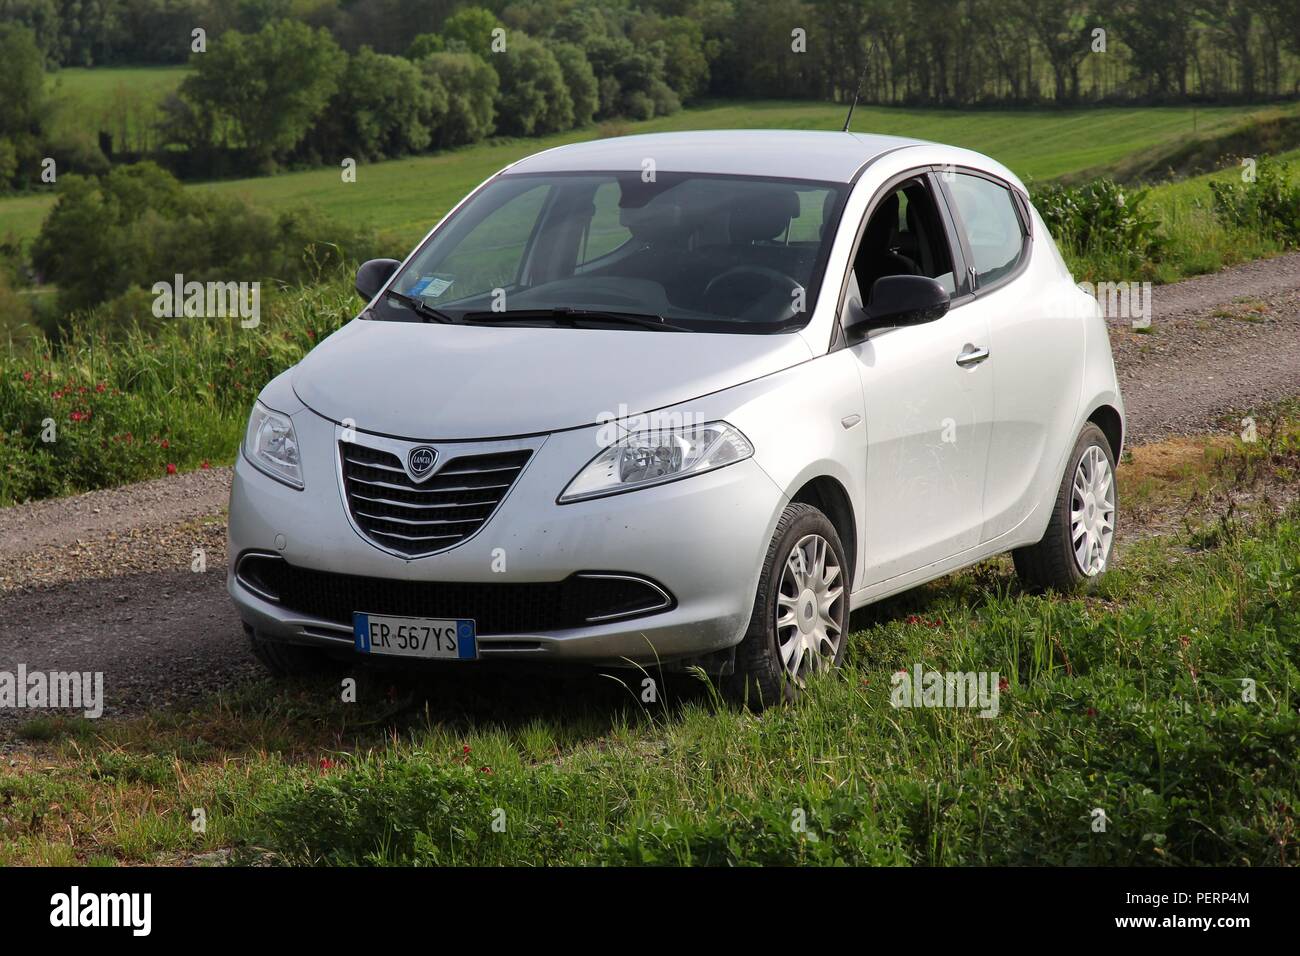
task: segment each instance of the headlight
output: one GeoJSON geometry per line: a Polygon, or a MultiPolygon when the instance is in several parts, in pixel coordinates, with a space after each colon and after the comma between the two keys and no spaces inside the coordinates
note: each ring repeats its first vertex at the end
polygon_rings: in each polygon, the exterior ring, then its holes
{"type": "Polygon", "coordinates": [[[250,417],[244,440],[244,454],[253,465],[271,477],[297,489],[303,488],[299,450],[295,432],[290,417],[268,409],[257,401],[250,417]]]}
{"type": "Polygon", "coordinates": [[[634,432],[606,448],[579,472],[559,497],[559,504],[646,487],[705,472],[746,459],[753,454],[753,447],[743,434],[725,422],[714,422],[686,428],[634,432]]]}

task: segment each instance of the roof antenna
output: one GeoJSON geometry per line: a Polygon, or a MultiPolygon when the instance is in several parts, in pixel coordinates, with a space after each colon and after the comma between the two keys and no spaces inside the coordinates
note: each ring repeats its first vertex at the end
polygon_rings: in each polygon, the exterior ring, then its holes
{"type": "Polygon", "coordinates": [[[855,93],[846,117],[842,132],[848,132],[853,112],[858,102],[862,87],[868,71],[872,57],[875,53],[877,48],[874,40],[871,47],[868,52],[867,61],[860,76],[855,93]]]}

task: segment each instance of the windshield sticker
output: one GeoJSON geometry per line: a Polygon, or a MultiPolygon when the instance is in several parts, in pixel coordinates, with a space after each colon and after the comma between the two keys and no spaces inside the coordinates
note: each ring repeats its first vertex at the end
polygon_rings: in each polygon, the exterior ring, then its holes
{"type": "Polygon", "coordinates": [[[412,296],[435,298],[442,296],[451,286],[454,280],[434,275],[421,277],[411,288],[408,294],[412,296]]]}

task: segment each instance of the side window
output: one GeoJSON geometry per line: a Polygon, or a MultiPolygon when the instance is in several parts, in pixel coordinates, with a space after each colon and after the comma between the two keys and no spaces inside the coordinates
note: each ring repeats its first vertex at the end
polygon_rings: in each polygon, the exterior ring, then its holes
{"type": "Polygon", "coordinates": [[[953,295],[957,289],[952,255],[934,196],[925,179],[915,178],[896,186],[876,204],[862,236],[854,266],[854,273],[863,296],[869,296],[876,279],[892,275],[919,275],[937,279],[953,295]]]}
{"type": "Polygon", "coordinates": [[[1013,196],[1007,188],[982,177],[959,173],[952,177],[947,185],[957,208],[957,214],[973,259],[977,288],[987,287],[1014,271],[1022,254],[1024,234],[1013,196]]]}

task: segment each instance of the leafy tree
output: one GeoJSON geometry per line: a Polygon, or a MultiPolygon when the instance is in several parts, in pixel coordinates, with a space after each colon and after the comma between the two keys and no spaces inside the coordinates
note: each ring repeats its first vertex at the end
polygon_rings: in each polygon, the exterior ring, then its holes
{"type": "Polygon", "coordinates": [[[363,46],[356,55],[350,57],[338,89],[310,137],[310,148],[333,161],[342,156],[371,158],[394,157],[421,151],[430,144],[431,132],[428,123],[434,104],[434,97],[417,66],[403,58],[377,53],[363,46]]]}
{"type": "Polygon", "coordinates": [[[449,49],[458,45],[478,56],[489,63],[493,62],[493,31],[504,27],[501,22],[492,12],[480,7],[463,7],[448,18],[441,29],[440,34],[448,45],[449,49]]]}
{"type": "Polygon", "coordinates": [[[294,21],[277,21],[253,35],[230,30],[210,45],[208,52],[190,58],[195,71],[181,83],[181,94],[233,127],[239,144],[261,162],[291,151],[307,133],[338,88],[339,79],[346,68],[346,56],[325,29],[315,30],[294,21]]]}
{"type": "Polygon", "coordinates": [[[10,27],[24,27],[31,31],[42,55],[49,63],[61,63],[65,40],[63,25],[56,0],[0,0],[0,22],[10,27]]]}
{"type": "Polygon", "coordinates": [[[649,16],[643,18],[633,27],[631,37],[633,41],[642,44],[658,44],[663,53],[663,81],[683,100],[691,100],[707,88],[709,77],[709,62],[706,56],[703,29],[700,24],[685,17],[668,17],[649,16]]]}
{"type": "Polygon", "coordinates": [[[448,147],[476,142],[489,136],[494,130],[495,104],[499,88],[499,81],[495,70],[474,53],[436,53],[422,59],[418,65],[429,83],[441,88],[446,100],[446,106],[440,119],[433,127],[433,142],[440,147],[448,147]]]}
{"type": "Polygon", "coordinates": [[[35,178],[36,165],[39,161],[42,119],[45,107],[43,57],[32,31],[22,26],[7,24],[0,26],[0,143],[0,192],[7,191],[10,185],[35,178]]]}
{"type": "Polygon", "coordinates": [[[1085,22],[1086,5],[1080,0],[1017,0],[1017,13],[1030,33],[1042,48],[1051,66],[1055,87],[1055,100],[1063,103],[1076,99],[1079,91],[1079,66],[1091,50],[1085,22]]]}
{"type": "Polygon", "coordinates": [[[423,33],[416,36],[407,49],[405,55],[408,60],[417,61],[431,54],[444,52],[447,47],[442,36],[436,33],[423,33]]]}
{"type": "Polygon", "coordinates": [[[565,82],[563,71],[550,50],[540,42],[520,32],[509,35],[506,53],[496,55],[495,60],[500,78],[500,89],[497,100],[498,123],[501,131],[509,135],[539,135],[571,128],[574,122],[574,104],[565,82]]]}
{"type": "Polygon", "coordinates": [[[1137,75],[1155,93],[1185,95],[1188,64],[1194,44],[1192,29],[1194,0],[1166,0],[1158,5],[1149,5],[1136,0],[1122,0],[1114,8],[1112,16],[1120,38],[1134,52],[1133,65],[1137,75]]]}
{"type": "MultiPolygon", "coordinates": [[[[1252,39],[1256,5],[1250,0],[1199,0],[1196,12],[1203,21],[1208,24],[1213,32],[1228,48],[1239,68],[1241,93],[1247,100],[1255,96],[1257,65],[1252,39]]],[[[1298,18],[1293,9],[1291,20],[1298,18]]]]}
{"type": "Polygon", "coordinates": [[[565,84],[573,101],[573,126],[580,127],[590,124],[599,106],[599,86],[593,70],[583,50],[575,44],[560,42],[552,42],[549,47],[563,73],[565,84]]]}
{"type": "Polygon", "coordinates": [[[33,32],[21,26],[6,24],[0,26],[0,102],[0,136],[11,138],[39,133],[45,100],[44,92],[44,59],[33,32]]]}
{"type": "Polygon", "coordinates": [[[145,257],[143,247],[127,242],[127,227],[147,218],[152,221],[184,216],[190,204],[180,183],[153,163],[117,167],[100,181],[73,174],[59,178],[59,196],[32,247],[32,265],[45,280],[59,285],[59,304],[66,311],[92,306],[126,290],[140,271],[145,257]]]}

